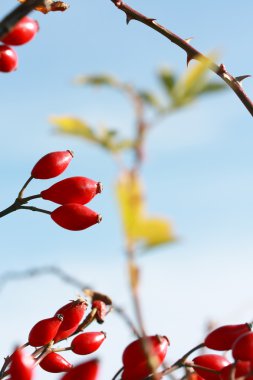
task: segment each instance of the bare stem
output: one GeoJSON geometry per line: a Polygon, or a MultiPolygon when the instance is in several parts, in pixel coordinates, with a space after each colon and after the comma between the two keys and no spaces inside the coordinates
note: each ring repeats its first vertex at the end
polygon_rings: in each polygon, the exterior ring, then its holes
{"type": "Polygon", "coordinates": [[[111,0],[115,6],[126,14],[127,18],[127,23],[132,20],[136,20],[142,23],[155,30],[167,38],[186,52],[188,61],[193,59],[206,62],[209,64],[209,68],[223,80],[225,81],[227,85],[231,88],[238,97],[249,112],[253,117],[253,103],[244,91],[241,85],[240,81],[244,77],[239,77],[237,78],[233,76],[228,72],[223,64],[218,65],[193,47],[189,43],[187,40],[183,39],[166,28],[158,23],[156,21],[154,18],[149,18],[132,8],[122,1],[120,0],[111,0]]]}
{"type": "Polygon", "coordinates": [[[34,177],[30,176],[21,189],[18,195],[18,199],[22,199],[23,198],[23,194],[26,188],[33,178],[34,177]]]}
{"type": "Polygon", "coordinates": [[[50,215],[51,213],[51,211],[46,210],[42,209],[32,206],[19,206],[19,209],[23,209],[33,211],[39,212],[43,213],[48,214],[50,215]]]}
{"type": "Polygon", "coordinates": [[[119,369],[112,379],[112,380],[116,380],[118,376],[124,369],[124,367],[123,367],[119,369]]]}

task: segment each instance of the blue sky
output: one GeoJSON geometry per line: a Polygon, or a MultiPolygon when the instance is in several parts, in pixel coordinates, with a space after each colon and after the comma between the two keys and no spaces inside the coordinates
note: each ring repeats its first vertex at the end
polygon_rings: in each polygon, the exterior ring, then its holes
{"type": "MultiPolygon", "coordinates": [[[[186,70],[185,55],[179,48],[143,25],[133,22],[126,26],[124,16],[109,0],[70,1],[71,8],[65,14],[33,15],[40,23],[40,32],[30,44],[17,48],[20,68],[14,73],[0,76],[2,94],[1,111],[1,180],[0,208],[5,208],[14,200],[19,189],[29,175],[34,164],[41,156],[50,151],[73,149],[76,155],[64,176],[84,175],[104,182],[105,191],[89,205],[101,213],[104,219],[101,224],[81,233],[71,233],[56,226],[47,215],[18,212],[1,219],[1,274],[12,269],[16,270],[43,265],[57,265],[98,289],[112,296],[114,301],[132,311],[128,289],[123,248],[123,239],[113,188],[118,172],[111,158],[104,152],[79,140],[57,135],[48,121],[51,115],[73,115],[87,119],[92,123],[107,123],[118,128],[127,136],[134,119],[129,104],[120,96],[109,90],[96,91],[75,86],[72,80],[78,75],[108,72],[141,88],[160,90],[154,74],[160,66],[168,66],[180,75],[186,70]]],[[[253,137],[252,118],[232,92],[228,90],[214,96],[206,97],[167,119],[151,132],[147,140],[147,157],[143,167],[143,176],[150,213],[166,216],[172,221],[179,241],[171,246],[161,247],[139,260],[142,270],[141,293],[146,324],[149,332],[167,334],[171,341],[168,361],[173,360],[202,339],[206,321],[213,319],[220,323],[232,323],[252,320],[252,280],[253,208],[252,200],[253,180],[252,168],[253,154],[252,145],[253,137]]],[[[253,56],[251,46],[253,2],[245,0],[241,11],[235,4],[216,0],[204,5],[200,0],[189,2],[146,1],[134,0],[128,3],[183,37],[194,36],[193,45],[205,54],[216,49],[220,52],[221,60],[234,75],[253,74],[253,56]]],[[[25,340],[30,327],[39,319],[46,317],[69,299],[78,294],[78,289],[71,288],[50,277],[10,284],[0,294],[2,316],[0,350],[4,357],[14,344],[25,340]]],[[[103,329],[108,332],[108,339],[101,352],[104,370],[101,380],[109,380],[120,366],[120,351],[132,338],[122,322],[112,315],[103,329]]],[[[27,194],[37,193],[55,181],[35,181],[27,194]]],[[[1,5],[2,16],[16,5],[15,0],[1,5]]],[[[249,96],[253,97],[252,78],[243,85],[249,96]]],[[[56,376],[38,373],[37,379],[50,379],[56,376]]]]}

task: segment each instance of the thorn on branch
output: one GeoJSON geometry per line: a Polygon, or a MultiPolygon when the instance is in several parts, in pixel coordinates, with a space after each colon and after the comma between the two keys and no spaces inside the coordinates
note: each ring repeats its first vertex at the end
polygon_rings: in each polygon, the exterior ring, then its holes
{"type": "Polygon", "coordinates": [[[190,43],[193,38],[194,37],[188,37],[190,38],[186,38],[185,41],[185,42],[190,43]]]}
{"type": "Polygon", "coordinates": [[[195,55],[191,54],[188,53],[187,56],[187,68],[191,60],[193,60],[195,57],[195,55]]]}
{"type": "Polygon", "coordinates": [[[238,76],[234,78],[236,82],[238,82],[241,86],[241,82],[245,79],[251,77],[251,75],[241,75],[243,76],[238,76]]]}
{"type": "Polygon", "coordinates": [[[134,20],[134,18],[127,14],[126,15],[126,20],[127,26],[129,24],[131,20],[134,20]]]}

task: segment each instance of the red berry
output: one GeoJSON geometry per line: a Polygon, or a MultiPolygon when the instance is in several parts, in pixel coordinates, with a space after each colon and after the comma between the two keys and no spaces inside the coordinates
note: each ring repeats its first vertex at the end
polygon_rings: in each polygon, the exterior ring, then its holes
{"type": "Polygon", "coordinates": [[[63,322],[60,327],[59,332],[61,331],[68,330],[77,326],[82,320],[84,316],[85,312],[87,308],[87,302],[81,298],[74,301],[72,301],[63,306],[58,310],[57,311],[55,315],[59,314],[63,315],[63,322]]]}
{"type": "Polygon", "coordinates": [[[238,360],[249,361],[253,361],[253,332],[248,332],[238,337],[234,344],[232,348],[232,354],[234,358],[234,359],[238,360]]]}
{"type": "Polygon", "coordinates": [[[54,336],[54,341],[55,343],[68,338],[69,337],[78,329],[79,323],[77,324],[73,327],[69,329],[64,330],[60,329],[58,331],[55,337],[54,336]]]}
{"type": "Polygon", "coordinates": [[[31,356],[26,354],[23,349],[18,349],[12,354],[11,358],[11,362],[10,366],[9,373],[11,376],[11,380],[31,380],[33,375],[34,365],[34,361],[31,356]]]}
{"type": "MultiPolygon", "coordinates": [[[[145,342],[143,338],[141,338],[136,340],[127,346],[123,353],[122,362],[123,360],[125,374],[124,375],[126,379],[131,378],[134,380],[138,380],[146,377],[151,373],[151,369],[146,356],[143,346],[145,342]]],[[[154,369],[158,368],[163,361],[166,355],[169,342],[168,337],[155,335],[147,337],[147,341],[146,343],[150,349],[153,360],[155,362],[154,369]]]]}
{"type": "Polygon", "coordinates": [[[65,151],[61,151],[49,153],[44,156],[36,163],[31,172],[32,177],[38,179],[48,179],[53,178],[63,173],[64,170],[66,169],[73,157],[73,153],[69,150],[65,151]]]}
{"type": "Polygon", "coordinates": [[[62,380],[97,380],[98,378],[99,366],[99,362],[95,359],[94,359],[87,362],[81,364],[73,368],[60,379],[62,380]]]}
{"type": "Polygon", "coordinates": [[[49,200],[53,202],[61,204],[72,203],[85,204],[89,202],[96,194],[102,192],[102,186],[100,182],[97,182],[85,177],[73,177],[62,180],[53,185],[48,189],[41,192],[41,197],[44,199],[49,200]]]}
{"type": "Polygon", "coordinates": [[[80,334],[74,338],[71,344],[71,348],[74,353],[81,355],[86,355],[94,352],[98,349],[105,339],[107,335],[103,332],[86,332],[81,334],[80,334]]]}
{"type": "Polygon", "coordinates": [[[96,308],[97,310],[96,316],[95,316],[98,323],[101,324],[104,322],[106,315],[107,311],[106,304],[102,301],[98,300],[94,300],[92,304],[92,308],[96,308]]]}
{"type": "Polygon", "coordinates": [[[26,16],[26,17],[22,18],[12,29],[2,40],[5,43],[9,45],[22,45],[30,41],[35,35],[38,32],[39,28],[37,21],[33,20],[33,19],[26,16]]]}
{"type": "Polygon", "coordinates": [[[56,209],[51,213],[51,217],[54,221],[56,223],[60,226],[66,229],[76,231],[83,230],[95,224],[100,222],[102,219],[101,215],[98,214],[94,211],[82,205],[73,203],[69,203],[61,206],[56,209]]]}
{"type": "Polygon", "coordinates": [[[17,67],[18,63],[18,57],[16,52],[10,47],[6,45],[0,45],[0,72],[10,72],[14,71],[17,67]]]}
{"type": "Polygon", "coordinates": [[[233,344],[238,337],[243,334],[251,330],[251,326],[246,323],[244,324],[232,325],[228,325],[222,326],[216,329],[207,335],[204,342],[206,346],[207,347],[211,349],[219,350],[223,351],[231,349],[233,344]]]}
{"type": "MultiPolygon", "coordinates": [[[[201,355],[193,359],[193,363],[198,366],[204,367],[215,371],[220,371],[226,366],[230,364],[230,363],[224,356],[213,354],[204,354],[206,355],[201,355]]],[[[196,373],[197,373],[206,380],[220,380],[220,379],[219,375],[213,372],[195,367],[194,369],[196,373]]]]}
{"type": "MultiPolygon", "coordinates": [[[[221,380],[231,380],[231,378],[235,378],[234,379],[244,376],[245,376],[251,372],[251,363],[248,361],[237,361],[236,363],[232,363],[222,369],[220,374],[221,380]]],[[[248,377],[247,377],[247,380],[251,379],[248,377]]]]}
{"type": "Polygon", "coordinates": [[[64,358],[60,355],[54,352],[50,352],[40,363],[40,367],[46,371],[49,372],[54,373],[65,372],[69,371],[72,367],[72,364],[71,364],[64,358]]]}
{"type": "Polygon", "coordinates": [[[38,347],[43,346],[47,344],[53,340],[59,328],[63,321],[63,316],[60,314],[58,314],[53,317],[41,320],[34,325],[29,334],[28,341],[31,346],[38,347]]]}

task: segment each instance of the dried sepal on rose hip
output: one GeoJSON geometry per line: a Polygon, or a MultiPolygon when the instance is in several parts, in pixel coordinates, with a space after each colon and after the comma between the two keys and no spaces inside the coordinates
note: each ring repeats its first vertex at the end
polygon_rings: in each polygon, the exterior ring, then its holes
{"type": "Polygon", "coordinates": [[[18,63],[18,58],[17,54],[14,49],[13,50],[10,46],[4,45],[0,45],[0,72],[4,72],[6,73],[11,72],[17,69],[18,63]]]}
{"type": "Polygon", "coordinates": [[[220,380],[220,375],[214,372],[208,371],[208,369],[219,372],[220,371],[225,367],[229,365],[231,363],[225,357],[221,355],[211,354],[205,354],[196,357],[193,359],[193,363],[197,366],[193,368],[196,372],[198,374],[206,380],[220,380]],[[198,368],[198,366],[207,368],[206,370],[202,368],[198,368]]]}
{"type": "Polygon", "coordinates": [[[39,25],[38,22],[31,18],[27,16],[25,16],[13,27],[9,33],[2,38],[2,42],[3,42],[8,45],[14,45],[14,46],[26,44],[34,38],[39,29],[39,25]]]}
{"type": "Polygon", "coordinates": [[[86,362],[78,365],[74,367],[63,376],[60,380],[96,380],[98,379],[99,369],[99,361],[95,359],[86,362]]]}
{"type": "Polygon", "coordinates": [[[83,205],[89,202],[94,198],[96,194],[101,193],[102,189],[102,185],[101,183],[85,177],[77,176],[79,177],[71,177],[58,182],[53,185],[47,189],[40,192],[42,198],[59,204],[74,203],[83,205]]]}
{"type": "Polygon", "coordinates": [[[33,378],[34,366],[34,361],[32,357],[23,350],[25,349],[18,348],[11,356],[11,362],[9,370],[9,374],[11,375],[11,380],[30,380],[33,378]]]}
{"type": "Polygon", "coordinates": [[[36,163],[31,172],[31,176],[36,179],[48,179],[53,178],[61,174],[62,174],[69,164],[73,157],[73,152],[69,150],[65,151],[61,151],[53,152],[49,153],[44,156],[36,163]]]}
{"type": "Polygon", "coordinates": [[[71,363],[70,363],[64,358],[62,356],[55,352],[51,352],[39,363],[40,367],[44,370],[48,372],[53,373],[67,372],[73,367],[71,363]]]}
{"type": "Polygon", "coordinates": [[[129,344],[126,348],[123,353],[122,359],[124,367],[124,370],[122,374],[122,380],[139,380],[143,379],[151,374],[152,370],[148,361],[144,347],[145,343],[150,352],[150,354],[152,357],[153,369],[157,369],[161,365],[164,360],[167,353],[167,349],[169,345],[169,341],[167,337],[163,336],[156,335],[154,336],[148,336],[145,340],[144,338],[140,338],[129,344]]]}
{"type": "Polygon", "coordinates": [[[56,335],[60,327],[63,322],[63,315],[58,313],[53,317],[41,320],[34,325],[30,331],[28,338],[28,342],[31,346],[36,347],[44,346],[52,341],[56,335]]]}
{"type": "Polygon", "coordinates": [[[211,349],[223,351],[229,350],[232,348],[233,344],[238,337],[243,334],[250,331],[252,326],[247,323],[243,323],[245,324],[230,325],[226,325],[219,327],[208,334],[204,341],[205,346],[211,349]]]}
{"type": "Polygon", "coordinates": [[[101,345],[104,341],[107,335],[103,332],[86,332],[76,336],[72,341],[71,344],[71,348],[74,353],[80,355],[86,355],[95,352],[101,345]]]}
{"type": "Polygon", "coordinates": [[[78,231],[83,230],[90,227],[95,224],[100,223],[102,219],[101,215],[92,210],[85,206],[79,204],[73,203],[68,203],[70,204],[65,204],[61,206],[56,209],[51,213],[51,217],[55,223],[63,228],[74,231],[78,231]]]}

